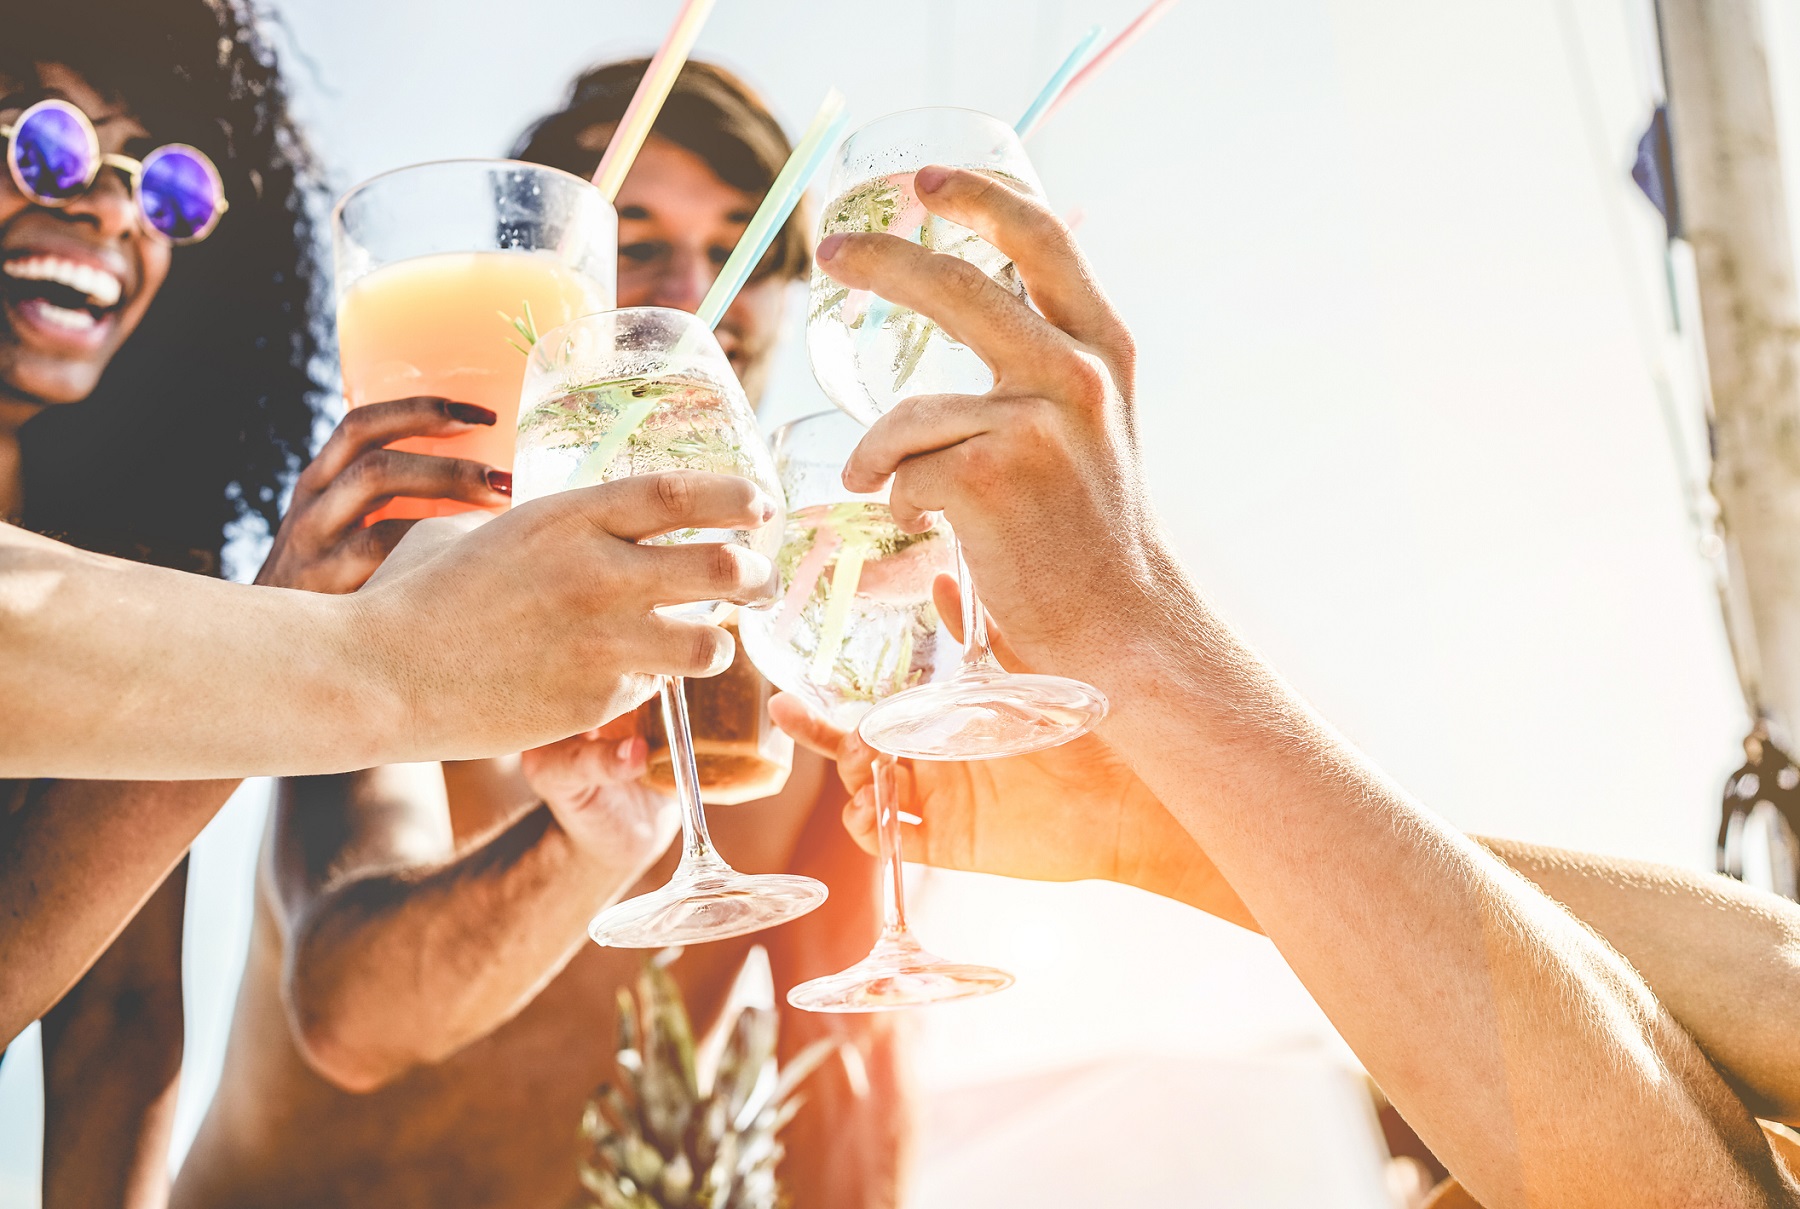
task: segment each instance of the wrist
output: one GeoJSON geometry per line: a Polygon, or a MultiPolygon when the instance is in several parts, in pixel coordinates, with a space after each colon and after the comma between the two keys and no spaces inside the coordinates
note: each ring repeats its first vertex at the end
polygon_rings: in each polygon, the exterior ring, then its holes
{"type": "Polygon", "coordinates": [[[591,891],[594,911],[611,901],[638,879],[668,850],[670,836],[653,819],[634,825],[614,816],[616,825],[607,828],[604,837],[592,833],[599,829],[571,827],[564,822],[563,810],[574,812],[571,806],[561,810],[546,803],[542,808],[547,816],[545,831],[539,842],[547,860],[567,873],[568,878],[591,891]]]}
{"type": "Polygon", "coordinates": [[[344,721],[346,747],[363,751],[358,767],[451,757],[421,709],[411,652],[401,649],[395,638],[408,630],[388,622],[373,594],[329,595],[297,592],[321,612],[324,630],[322,679],[337,716],[344,721]]]}

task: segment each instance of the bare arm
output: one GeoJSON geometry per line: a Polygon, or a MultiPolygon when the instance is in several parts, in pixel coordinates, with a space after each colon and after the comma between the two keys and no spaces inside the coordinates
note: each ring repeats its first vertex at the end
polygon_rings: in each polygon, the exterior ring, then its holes
{"type": "Polygon", "coordinates": [[[654,615],[651,606],[682,600],[745,599],[767,579],[767,561],[735,547],[637,545],[637,538],[677,528],[749,528],[773,508],[743,478],[679,473],[635,478],[532,502],[454,539],[440,526],[420,526],[397,548],[401,568],[347,597],[230,584],[88,553],[0,524],[0,777],[168,778],[323,772],[404,760],[505,754],[566,736],[616,716],[648,696],[654,674],[713,675],[730,661],[730,639],[718,628],[654,615]]]}
{"type": "Polygon", "coordinates": [[[1565,851],[1516,841],[1482,838],[1480,844],[1564,905],[1623,954],[1759,1117],[1791,1124],[1800,1118],[1800,905],[1747,887],[1728,878],[1644,862],[1565,851]]]}
{"type": "MultiPolygon", "coordinates": [[[[1656,996],[1758,1117],[1792,1124],[1800,1115],[1800,950],[1800,905],[1711,873],[1477,836],[1475,841],[1594,929],[1636,969],[1656,996]]],[[[1096,735],[1026,757],[970,763],[909,763],[901,775],[923,823],[906,831],[908,857],[943,867],[1045,880],[1105,879],[1180,901],[1254,931],[1257,922],[1208,856],[1115,751],[1096,735]]],[[[802,744],[838,758],[840,774],[855,797],[844,815],[851,834],[870,853],[877,847],[868,766],[874,755],[856,736],[836,732],[788,697],[777,697],[771,711],[802,744]]],[[[938,608],[947,619],[958,615],[954,588],[946,584],[938,608]]],[[[1241,809],[1259,810],[1260,798],[1241,803],[1241,809]]]]}
{"type": "Polygon", "coordinates": [[[1413,801],[1316,717],[1208,607],[1164,542],[1137,470],[1131,404],[1134,347],[1061,225],[1042,206],[974,173],[928,170],[916,177],[926,207],[979,231],[1015,260],[1042,318],[966,266],[886,236],[835,237],[820,248],[820,266],[836,279],[930,314],[995,367],[996,389],[983,398],[909,400],[872,428],[844,477],[853,489],[868,490],[894,474],[892,509],[902,527],[923,527],[925,511],[942,509],[956,527],[987,603],[1027,662],[1098,685],[1113,703],[1102,733],[1211,860],[1396,1105],[1469,1190],[1489,1206],[1614,1205],[1621,1185],[1642,1205],[1760,1205],[1797,1203],[1749,1112],[1626,961],[1533,886],[1413,801]]]}
{"type": "Polygon", "coordinates": [[[169,1148],[183,1048],[181,949],[186,880],[185,862],[172,873],[86,976],[44,1019],[43,1039],[45,1104],[43,1194],[44,1209],[80,1209],[102,1205],[133,1209],[160,1209],[167,1204],[169,1148]]]}
{"type": "Polygon", "coordinates": [[[290,952],[283,988],[295,1036],[310,1063],[335,1084],[357,1092],[381,1086],[415,1066],[437,1062],[492,1031],[528,1004],[586,941],[585,923],[636,879],[667,845],[673,822],[666,800],[636,784],[608,784],[642,771],[643,741],[635,738],[622,756],[617,735],[604,740],[572,739],[556,746],[561,761],[584,780],[581,790],[560,800],[557,813],[540,804],[455,852],[447,806],[435,766],[391,767],[348,776],[285,782],[276,820],[276,887],[290,952]]]}
{"type": "Polygon", "coordinates": [[[236,787],[237,781],[157,782],[51,781],[27,785],[21,805],[0,820],[0,965],[0,1040],[7,1042],[46,1012],[85,974],[182,858],[190,844],[236,787]]]}

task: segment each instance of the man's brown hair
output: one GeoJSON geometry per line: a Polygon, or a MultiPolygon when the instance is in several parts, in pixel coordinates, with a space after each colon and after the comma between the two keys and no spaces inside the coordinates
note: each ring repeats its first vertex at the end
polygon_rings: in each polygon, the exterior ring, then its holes
{"type": "MultiPolygon", "coordinates": [[[[724,183],[759,198],[767,192],[791,151],[791,144],[764,102],[732,73],[715,65],[690,60],[682,69],[651,131],[699,156],[724,183]]],[[[648,64],[647,58],[606,64],[586,71],[575,82],[563,108],[534,124],[515,145],[513,157],[590,176],[598,165],[603,148],[582,137],[594,127],[619,123],[648,64]]],[[[802,278],[810,269],[809,217],[804,203],[786,221],[754,275],[802,278]]]]}

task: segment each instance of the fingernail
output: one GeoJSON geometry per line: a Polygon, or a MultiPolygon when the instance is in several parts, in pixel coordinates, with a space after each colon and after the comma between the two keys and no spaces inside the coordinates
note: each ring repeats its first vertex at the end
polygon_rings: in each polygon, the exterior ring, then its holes
{"type": "Polygon", "coordinates": [[[445,401],[442,405],[445,414],[452,420],[463,423],[491,426],[497,423],[497,413],[490,409],[473,404],[445,401]]]}
{"type": "Polygon", "coordinates": [[[513,493],[513,477],[512,473],[496,469],[489,469],[486,473],[487,486],[493,491],[504,496],[511,497],[513,493]]]}
{"type": "Polygon", "coordinates": [[[942,186],[947,179],[949,174],[946,168],[934,165],[919,170],[915,176],[915,187],[918,192],[929,193],[934,193],[942,186]]]}
{"type": "Polygon", "coordinates": [[[828,236],[820,242],[817,248],[817,258],[821,261],[829,261],[834,257],[846,238],[846,234],[838,233],[828,236]]]}
{"type": "Polygon", "coordinates": [[[765,523],[773,519],[778,510],[776,503],[766,495],[759,492],[760,500],[760,506],[759,511],[760,521],[765,523]]]}

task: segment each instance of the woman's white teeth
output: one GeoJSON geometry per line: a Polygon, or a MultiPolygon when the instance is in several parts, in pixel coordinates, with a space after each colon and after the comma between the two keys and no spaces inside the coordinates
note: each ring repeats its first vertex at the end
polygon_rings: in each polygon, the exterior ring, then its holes
{"type": "Polygon", "coordinates": [[[100,321],[88,310],[64,308],[39,300],[34,309],[35,315],[47,325],[69,331],[85,332],[94,329],[100,321]]]}
{"type": "Polygon", "coordinates": [[[24,280],[51,281],[83,293],[94,307],[105,310],[117,304],[122,294],[122,284],[117,277],[103,269],[54,256],[35,256],[5,262],[0,268],[7,276],[24,280]]]}

